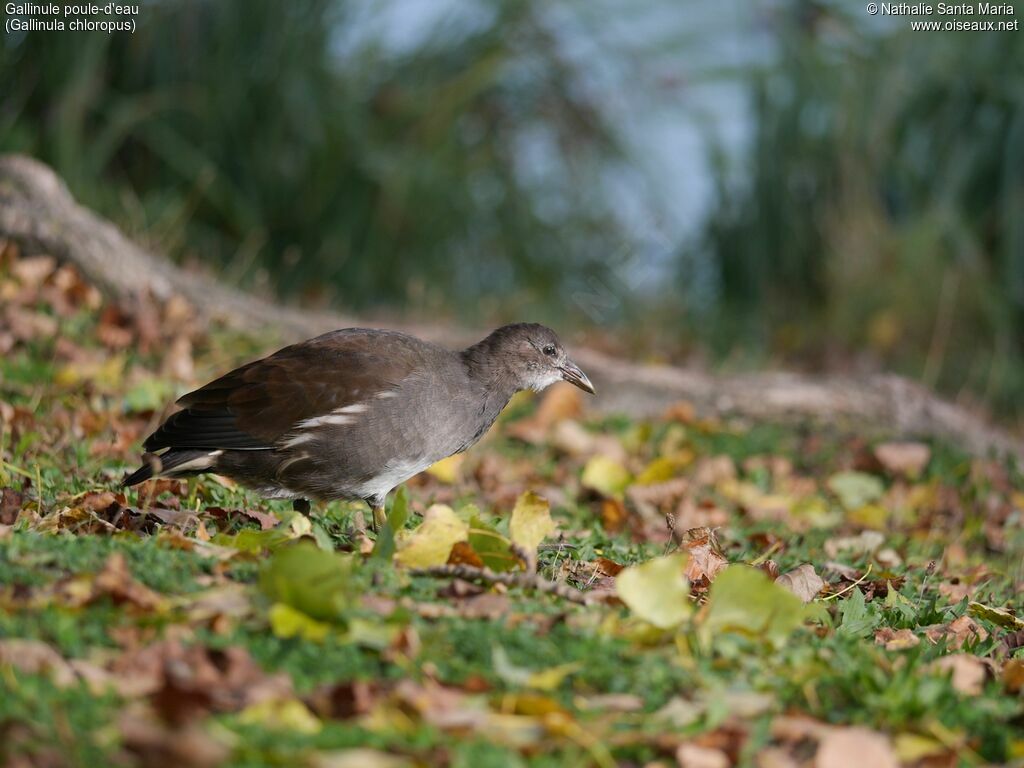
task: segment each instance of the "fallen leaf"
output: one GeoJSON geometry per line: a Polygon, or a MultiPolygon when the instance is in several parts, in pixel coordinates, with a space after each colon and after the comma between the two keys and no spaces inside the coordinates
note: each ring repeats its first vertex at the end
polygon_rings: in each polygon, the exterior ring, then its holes
{"type": "Polygon", "coordinates": [[[401,540],[395,559],[398,563],[410,568],[425,568],[446,564],[453,547],[457,542],[466,541],[469,535],[469,525],[455,514],[451,508],[445,505],[435,504],[428,509],[420,526],[401,540]]]}
{"type": "Polygon", "coordinates": [[[775,582],[800,598],[804,603],[808,603],[818,596],[826,584],[816,572],[813,566],[805,563],[797,568],[778,577],[775,582]]]}
{"type": "Polygon", "coordinates": [[[636,485],[653,485],[665,482],[676,477],[694,461],[694,453],[689,450],[682,450],[667,456],[658,457],[648,464],[633,481],[636,485]]]}
{"type": "Polygon", "coordinates": [[[262,512],[258,510],[250,509],[246,508],[241,511],[245,516],[259,523],[261,530],[270,530],[279,524],[279,519],[271,512],[262,512]]]}
{"type": "Polygon", "coordinates": [[[841,553],[848,553],[855,556],[874,553],[884,542],[885,538],[882,533],[872,530],[867,530],[856,536],[852,536],[828,539],[823,546],[829,558],[835,558],[841,553]]]}
{"type": "Polygon", "coordinates": [[[64,687],[72,684],[78,679],[68,661],[55,649],[43,641],[12,638],[0,640],[0,668],[9,667],[27,674],[47,674],[53,683],[59,687],[64,687]]]}
{"type": "Polygon", "coordinates": [[[1004,608],[999,608],[987,606],[977,602],[970,602],[968,608],[971,615],[979,617],[1003,627],[1012,630],[1020,630],[1024,629],[1024,620],[1016,616],[1004,608]]]}
{"type": "Polygon", "coordinates": [[[91,594],[87,602],[92,602],[104,596],[108,597],[117,605],[127,605],[142,611],[155,611],[164,607],[166,602],[162,596],[134,579],[128,567],[126,559],[122,553],[116,552],[108,556],[103,569],[94,577],[91,594]]]}
{"type": "Polygon", "coordinates": [[[919,477],[931,459],[931,448],[926,444],[914,442],[887,442],[875,446],[874,455],[885,469],[892,474],[901,475],[911,478],[919,477]]]}
{"type": "Polygon", "coordinates": [[[275,636],[283,638],[299,637],[314,642],[321,642],[331,633],[331,625],[313,618],[304,612],[300,611],[285,603],[274,603],[268,613],[268,617],[271,629],[275,636]]]}
{"type": "Polygon", "coordinates": [[[590,458],[584,468],[581,480],[582,486],[605,496],[618,498],[629,484],[632,478],[628,470],[619,462],[605,456],[598,455],[590,458]]]}
{"type": "Polygon", "coordinates": [[[23,494],[12,488],[3,488],[0,492],[0,525],[12,525],[16,522],[24,500],[23,494]]]}
{"type": "Polygon", "coordinates": [[[509,435],[532,444],[539,444],[543,442],[552,426],[560,422],[579,417],[582,411],[582,397],[579,389],[567,383],[559,383],[548,388],[541,399],[536,411],[530,416],[520,420],[509,426],[507,430],[509,435]]]}
{"type": "Polygon", "coordinates": [[[411,768],[415,764],[407,758],[368,748],[351,748],[339,750],[312,753],[305,762],[312,768],[411,768]]]}
{"type": "Polygon", "coordinates": [[[933,662],[928,666],[932,669],[951,673],[951,683],[954,689],[963,694],[971,696],[980,695],[983,691],[986,674],[986,667],[983,661],[975,656],[961,653],[944,656],[933,662]]]}
{"type": "Polygon", "coordinates": [[[294,698],[268,699],[253,704],[241,711],[238,715],[239,722],[248,725],[257,725],[270,729],[302,734],[316,734],[322,730],[322,723],[302,702],[294,698]]]}
{"type": "Polygon", "coordinates": [[[564,679],[571,674],[578,671],[583,665],[577,661],[541,670],[534,670],[513,664],[502,646],[498,645],[492,649],[492,665],[495,672],[505,683],[514,686],[532,688],[537,690],[552,691],[559,687],[564,679]]]}
{"type": "Polygon", "coordinates": [[[674,627],[684,620],[692,611],[689,595],[689,586],[683,574],[687,564],[686,555],[676,554],[657,558],[623,569],[616,578],[616,589],[620,598],[634,614],[653,625],[663,629],[674,627]]]}
{"type": "Polygon", "coordinates": [[[1024,659],[1015,658],[1007,661],[1004,665],[1002,671],[1002,675],[1004,686],[1007,692],[1013,694],[1019,694],[1024,688],[1024,659]]]}
{"type": "Polygon", "coordinates": [[[875,631],[875,643],[884,646],[886,650],[892,651],[909,649],[916,646],[920,643],[920,639],[914,634],[912,630],[906,628],[895,630],[889,627],[884,627],[875,631]]]}
{"type": "Polygon", "coordinates": [[[358,593],[351,577],[353,556],[321,550],[309,540],[302,540],[291,545],[279,548],[261,570],[259,580],[260,590],[275,603],[282,603],[316,620],[330,622],[337,621],[346,609],[358,601],[358,593]]]}
{"type": "Polygon", "coordinates": [[[732,762],[724,751],[691,743],[684,743],[676,749],[676,760],[679,768],[730,768],[732,762]]]}
{"type": "Polygon", "coordinates": [[[485,563],[478,553],[474,550],[469,541],[461,541],[455,543],[451,550],[450,554],[447,561],[448,565],[466,565],[478,568],[485,568],[485,563]]]}
{"type": "Polygon", "coordinates": [[[692,587],[706,588],[715,578],[718,574],[728,566],[728,561],[722,552],[713,530],[706,527],[700,527],[687,530],[681,536],[680,548],[687,552],[688,557],[685,575],[692,587]]]}
{"type": "Polygon", "coordinates": [[[532,556],[536,555],[537,548],[543,539],[555,533],[557,528],[551,517],[548,501],[534,493],[528,491],[518,499],[513,510],[509,528],[512,541],[532,556]]]}
{"type": "Polygon", "coordinates": [[[446,484],[453,484],[458,481],[460,474],[460,468],[465,458],[464,454],[453,454],[435,463],[426,470],[427,474],[446,484]]]}
{"type": "Polygon", "coordinates": [[[988,638],[988,632],[970,617],[965,615],[958,618],[946,625],[936,625],[924,628],[924,634],[934,644],[945,641],[947,649],[958,650],[968,643],[972,644],[983,641],[988,638]]]}
{"type": "Polygon", "coordinates": [[[899,768],[899,763],[888,736],[862,727],[838,727],[828,731],[820,742],[814,760],[814,768],[862,768],[866,766],[873,768],[899,768]]]}
{"type": "Polygon", "coordinates": [[[849,511],[854,510],[876,501],[884,495],[884,485],[878,477],[860,472],[847,471],[832,475],[827,482],[827,486],[838,498],[843,507],[849,511]]]}
{"type": "Polygon", "coordinates": [[[734,565],[720,574],[711,585],[706,612],[700,626],[700,636],[705,644],[710,644],[712,639],[724,633],[733,632],[761,638],[776,646],[785,641],[793,630],[804,622],[805,610],[800,599],[787,590],[771,581],[762,571],[742,565],[734,565]]]}

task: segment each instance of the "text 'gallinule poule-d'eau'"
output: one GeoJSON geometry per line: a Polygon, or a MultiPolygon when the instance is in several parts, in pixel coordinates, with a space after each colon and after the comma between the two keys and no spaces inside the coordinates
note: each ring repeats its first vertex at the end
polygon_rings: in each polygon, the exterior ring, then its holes
{"type": "Polygon", "coordinates": [[[297,509],[308,509],[308,500],[363,499],[372,507],[375,529],[383,523],[385,498],[391,490],[439,460],[467,449],[481,438],[516,392],[527,389],[539,391],[563,379],[593,394],[591,381],[567,356],[555,332],[541,325],[522,323],[501,327],[477,344],[456,352],[402,333],[358,328],[337,330],[282,349],[269,356],[236,369],[176,401],[184,408],[170,416],[144,443],[146,463],[123,481],[127,487],[156,476],[177,477],[212,472],[225,475],[269,498],[293,498],[297,509]]]}

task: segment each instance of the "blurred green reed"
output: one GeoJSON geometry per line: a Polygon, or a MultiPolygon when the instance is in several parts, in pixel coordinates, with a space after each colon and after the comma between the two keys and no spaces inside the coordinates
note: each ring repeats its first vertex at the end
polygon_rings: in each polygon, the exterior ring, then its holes
{"type": "Polygon", "coordinates": [[[983,403],[1020,420],[1024,412],[1024,38],[1019,33],[922,33],[900,28],[886,33],[867,31],[862,7],[839,3],[792,2],[774,18],[779,54],[772,65],[749,75],[755,130],[750,152],[732,163],[720,158],[717,175],[719,200],[697,250],[716,264],[718,299],[710,313],[690,320],[720,353],[742,349],[815,364],[837,359],[893,368],[920,378],[947,393],[983,403]]]}
{"type": "Polygon", "coordinates": [[[338,0],[169,0],[144,4],[137,35],[35,34],[0,41],[0,151],[26,151],[53,164],[80,198],[172,256],[215,264],[234,280],[293,298],[329,300],[352,310],[385,307],[476,316],[490,308],[476,298],[491,293],[535,308],[553,305],[570,273],[600,273],[600,245],[615,228],[591,180],[592,156],[615,154],[615,141],[601,114],[579,86],[539,15],[542,3],[527,0],[484,6],[472,24],[447,24],[409,50],[388,50],[369,37],[356,43],[345,37],[372,5],[338,0]],[[525,155],[542,150],[554,160],[540,179],[525,155]]]}

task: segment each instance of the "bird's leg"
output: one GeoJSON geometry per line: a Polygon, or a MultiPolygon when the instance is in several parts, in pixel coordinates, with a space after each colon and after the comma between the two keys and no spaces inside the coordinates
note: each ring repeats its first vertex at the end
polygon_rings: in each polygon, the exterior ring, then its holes
{"type": "Polygon", "coordinates": [[[311,507],[309,500],[304,498],[293,499],[293,510],[294,510],[304,515],[309,515],[311,507]]]}
{"type": "Polygon", "coordinates": [[[372,507],[373,529],[375,532],[379,532],[386,523],[387,519],[383,502],[382,502],[372,507]]]}

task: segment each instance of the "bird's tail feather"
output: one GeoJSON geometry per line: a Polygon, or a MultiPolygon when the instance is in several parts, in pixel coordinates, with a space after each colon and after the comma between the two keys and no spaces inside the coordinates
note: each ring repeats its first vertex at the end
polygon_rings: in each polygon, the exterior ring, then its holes
{"type": "Polygon", "coordinates": [[[143,465],[125,478],[122,482],[122,487],[132,486],[154,477],[175,477],[207,471],[213,467],[217,456],[223,452],[219,450],[214,451],[203,449],[177,449],[173,448],[159,455],[150,453],[143,454],[143,465]]]}

